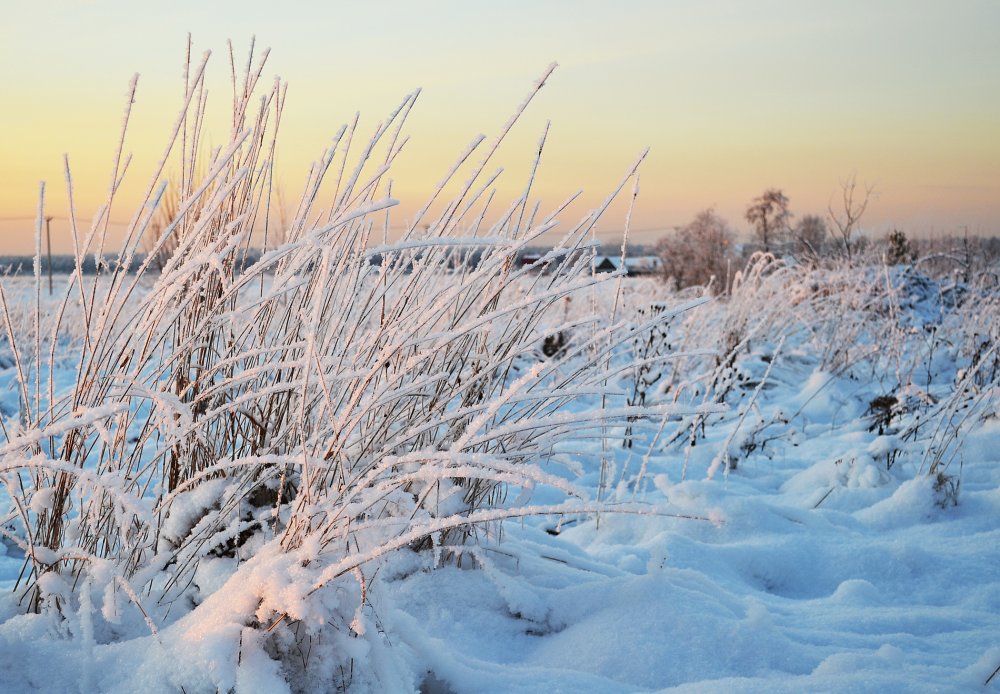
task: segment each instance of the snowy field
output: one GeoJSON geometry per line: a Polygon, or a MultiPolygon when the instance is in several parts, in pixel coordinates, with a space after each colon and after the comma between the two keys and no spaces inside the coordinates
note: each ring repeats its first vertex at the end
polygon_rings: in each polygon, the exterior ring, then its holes
{"type": "MultiPolygon", "coordinates": [[[[24,544],[30,534],[11,505],[0,555],[0,667],[3,691],[399,691],[459,692],[566,691],[979,691],[1000,662],[1000,427],[998,404],[997,291],[931,280],[904,266],[812,270],[763,261],[729,297],[711,299],[650,328],[649,317],[696,303],[652,280],[611,278],[549,308],[507,379],[556,361],[556,381],[587,355],[560,357],[543,337],[561,329],[565,351],[602,329],[593,312],[634,335],[599,364],[615,396],[580,395],[553,416],[579,415],[595,423],[552,438],[549,450],[526,462],[539,482],[530,494],[510,479],[496,508],[565,503],[566,494],[541,476],[567,481],[588,504],[603,499],[601,512],[533,515],[428,543],[408,542],[359,566],[365,591],[350,574],[316,604],[304,592],[317,573],[288,565],[263,533],[225,551],[205,540],[190,555],[199,563],[183,591],[171,593],[149,568],[125,582],[111,565],[74,579],[71,542],[41,587],[42,606],[27,610],[24,544]],[[648,413],[632,422],[606,421],[599,411],[635,402],[640,391],[647,405],[688,403],[687,414],[648,413]],[[314,608],[319,624],[279,617],[314,608]]],[[[13,456],[20,399],[17,369],[7,348],[1,404],[6,427],[4,508],[32,478],[13,456]]],[[[53,363],[54,390],[72,390],[80,358],[74,328],[53,363]]],[[[10,305],[26,305],[33,290],[31,278],[6,282],[10,305]]],[[[33,520],[51,499],[44,489],[24,497],[33,520]]],[[[33,317],[25,310],[11,319],[30,343],[33,317]]],[[[219,480],[209,480],[200,493],[223,496],[219,480]]],[[[43,301],[42,327],[55,316],[54,304],[43,301]]],[[[154,504],[157,492],[151,488],[135,502],[154,504]]]]}

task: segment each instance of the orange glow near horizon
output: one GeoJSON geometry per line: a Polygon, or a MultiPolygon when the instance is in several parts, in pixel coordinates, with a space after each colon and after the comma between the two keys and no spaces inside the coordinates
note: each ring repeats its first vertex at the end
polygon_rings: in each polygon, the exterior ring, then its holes
{"type": "MultiPolygon", "coordinates": [[[[625,12],[592,2],[511,3],[496,7],[445,1],[425,8],[398,2],[347,9],[307,5],[280,17],[263,1],[198,3],[186,0],[142,15],[125,2],[58,3],[58,23],[49,23],[50,8],[14,8],[0,33],[5,79],[0,116],[0,253],[32,252],[39,180],[47,181],[45,213],[53,216],[54,251],[70,250],[62,153],[70,156],[78,218],[84,228],[107,194],[128,81],[133,71],[142,73],[125,150],[134,154],[127,183],[111,216],[115,223],[129,219],[162,150],[180,105],[183,46],[188,30],[194,35],[196,54],[213,49],[207,86],[216,115],[226,108],[230,97],[226,37],[232,37],[239,62],[252,35],[273,48],[265,75],[278,73],[290,84],[277,155],[277,177],[292,206],[309,168],[341,124],[361,110],[364,135],[414,87],[424,87],[406,129],[412,138],[392,174],[395,197],[402,199],[392,224],[404,225],[474,134],[494,135],[548,63],[561,62],[495,161],[507,170],[498,189],[499,208],[521,193],[544,122],[553,121],[534,194],[547,210],[581,187],[586,195],[562,218],[568,226],[602,199],[645,145],[652,149],[641,170],[641,194],[633,219],[633,241],[647,244],[711,205],[739,232],[747,228],[742,216],[747,202],[768,187],[783,188],[796,215],[822,214],[844,178],[852,173],[878,190],[863,223],[873,236],[896,226],[917,235],[961,229],[985,235],[1000,234],[1000,51],[991,35],[1000,22],[1000,5],[988,0],[971,0],[951,9],[934,2],[841,3],[834,9],[811,9],[792,1],[695,3],[640,1],[625,12]]],[[[617,204],[598,229],[602,239],[620,240],[625,210],[617,204]]],[[[208,129],[217,142],[226,134],[222,120],[208,129]]]]}

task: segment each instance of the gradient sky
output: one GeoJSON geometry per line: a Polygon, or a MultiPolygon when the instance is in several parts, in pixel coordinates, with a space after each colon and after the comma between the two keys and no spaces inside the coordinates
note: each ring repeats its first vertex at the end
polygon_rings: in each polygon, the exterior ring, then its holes
{"type": "MultiPolygon", "coordinates": [[[[784,188],[795,214],[821,213],[849,174],[878,188],[863,225],[875,236],[895,226],[912,233],[1000,233],[1000,4],[997,0],[826,0],[563,2],[306,2],[175,0],[169,3],[52,1],[5,3],[0,34],[0,252],[30,252],[40,179],[48,182],[47,213],[66,216],[62,154],[71,156],[79,214],[89,219],[106,194],[127,85],[133,72],[141,74],[127,150],[134,153],[133,186],[145,185],[180,105],[182,61],[187,32],[192,32],[196,51],[213,50],[208,85],[214,105],[226,106],[229,90],[226,38],[242,53],[253,35],[272,51],[265,74],[278,74],[290,84],[276,164],[287,198],[296,198],[309,166],[341,125],[360,109],[365,133],[417,85],[424,89],[408,127],[412,138],[395,173],[394,193],[404,201],[395,219],[402,224],[475,133],[494,134],[548,63],[561,63],[498,160],[509,170],[499,192],[508,199],[519,193],[545,120],[553,121],[537,190],[546,208],[581,187],[588,194],[565,220],[575,221],[611,188],[644,145],[652,151],[642,170],[642,192],[633,221],[635,241],[649,242],[711,205],[742,232],[745,205],[767,187],[784,188]]],[[[600,226],[602,238],[619,238],[624,212],[616,207],[600,226]]],[[[67,223],[57,218],[52,227],[56,251],[69,249],[67,223]]]]}

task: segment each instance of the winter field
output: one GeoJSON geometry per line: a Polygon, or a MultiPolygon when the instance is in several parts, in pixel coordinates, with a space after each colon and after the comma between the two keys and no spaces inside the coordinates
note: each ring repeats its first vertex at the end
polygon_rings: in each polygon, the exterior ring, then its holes
{"type": "MultiPolygon", "coordinates": [[[[200,159],[202,69],[190,67],[187,104],[165,155],[182,174],[169,185],[158,168],[120,248],[106,246],[108,206],[73,237],[79,268],[87,256],[118,255],[97,274],[59,276],[51,298],[40,270],[0,281],[0,692],[283,692],[992,691],[1000,688],[1000,292],[996,266],[957,277],[917,261],[888,265],[880,251],[814,261],[757,253],[722,287],[672,290],[656,279],[594,272],[594,231],[607,205],[572,223],[534,203],[530,178],[516,201],[494,202],[491,156],[544,77],[496,138],[474,140],[400,240],[389,240],[390,171],[413,94],[367,140],[346,126],[313,170],[292,220],[261,237],[282,88],[256,90],[260,71],[247,70],[229,142],[200,159]],[[523,252],[558,227],[563,237],[536,260],[522,264],[523,252]],[[246,263],[246,250],[261,243],[261,259],[246,263]]],[[[610,196],[635,200],[638,160],[610,196]]]]}

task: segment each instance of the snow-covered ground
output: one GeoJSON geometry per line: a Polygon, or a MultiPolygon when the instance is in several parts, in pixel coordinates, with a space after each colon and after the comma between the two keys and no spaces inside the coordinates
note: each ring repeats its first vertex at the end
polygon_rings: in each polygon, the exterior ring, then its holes
{"type": "MultiPolygon", "coordinates": [[[[855,415],[863,409],[856,383],[835,382],[813,401],[810,420],[792,440],[777,443],[771,457],[751,457],[723,480],[705,480],[706,465],[690,465],[687,481],[680,481],[680,459],[657,455],[649,466],[655,482],[642,498],[675,513],[712,516],[715,522],[613,514],[569,526],[555,538],[540,529],[544,523],[508,524],[502,543],[480,553],[488,570],[467,572],[450,566],[395,581],[381,609],[383,621],[420,664],[456,692],[492,692],[735,691],[978,691],[1000,661],[1000,423],[995,419],[965,441],[960,504],[946,509],[936,505],[933,481],[905,465],[887,472],[864,452],[872,435],[855,415]]],[[[809,373],[784,375],[805,377],[768,393],[768,405],[791,409],[809,383],[809,373]]]]}
{"type": "MultiPolygon", "coordinates": [[[[230,624],[215,607],[231,596],[298,592],[288,601],[309,600],[295,584],[242,588],[228,583],[235,559],[204,555],[196,580],[199,609],[150,610],[155,636],[126,596],[116,620],[90,602],[90,589],[61,617],[27,614],[12,590],[24,565],[23,553],[7,538],[0,549],[0,691],[212,691],[222,681],[239,692],[301,690],[468,692],[805,691],[990,691],[1000,689],[1000,676],[985,684],[1000,664],[1000,426],[995,355],[981,338],[996,333],[996,290],[956,307],[939,285],[896,268],[895,274],[846,270],[826,276],[764,273],[731,298],[711,302],[677,318],[660,337],[645,333],[608,365],[626,395],[644,390],[648,403],[722,402],[725,413],[667,417],[629,434],[619,425],[561,443],[553,453],[579,467],[576,476],[542,458],[536,464],[606,502],[607,512],[508,520],[498,538],[494,525],[466,545],[415,551],[407,546],[366,565],[364,601],[345,587],[337,595],[347,613],[362,605],[354,624],[333,624],[328,636],[297,641],[299,664],[292,670],[267,657],[265,623],[253,629],[230,624]],[[652,374],[627,365],[653,353],[675,354],[672,368],[652,374]],[[697,350],[734,355],[731,365],[697,350]]],[[[634,324],[643,324],[653,303],[681,304],[651,280],[628,280],[620,297],[605,284],[591,299],[606,316],[612,303],[634,324]]],[[[18,410],[14,365],[4,361],[2,405],[8,422],[18,410]]],[[[297,575],[255,571],[263,556],[247,558],[242,577],[265,582],[297,575]]],[[[55,382],[71,387],[75,362],[70,354],[60,361],[55,382]]],[[[560,503],[565,496],[539,484],[530,503],[560,503]]],[[[601,407],[600,397],[573,404],[577,414],[601,407]]],[[[525,366],[546,359],[540,350],[522,357],[525,366]]],[[[511,486],[507,504],[525,499],[511,486]]]]}

